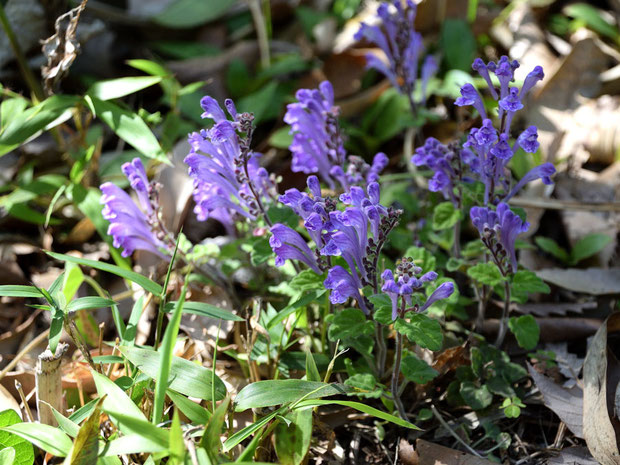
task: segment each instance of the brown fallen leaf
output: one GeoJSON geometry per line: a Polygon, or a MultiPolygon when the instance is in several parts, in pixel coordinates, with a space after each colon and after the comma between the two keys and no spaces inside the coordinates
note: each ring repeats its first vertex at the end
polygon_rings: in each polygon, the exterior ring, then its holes
{"type": "Polygon", "coordinates": [[[530,303],[516,305],[515,311],[521,314],[532,314],[536,316],[545,317],[553,315],[564,316],[569,312],[573,313],[582,314],[584,310],[591,310],[597,307],[597,302],[563,302],[561,303],[530,303]]]}
{"type": "Polygon", "coordinates": [[[419,465],[419,458],[417,453],[414,449],[412,445],[405,439],[401,438],[398,449],[398,455],[399,463],[402,463],[404,465],[419,465]]]}
{"type": "Polygon", "coordinates": [[[598,465],[597,461],[593,459],[587,448],[579,446],[564,448],[558,456],[549,458],[546,463],[549,465],[598,465]]]}
{"type": "Polygon", "coordinates": [[[577,269],[569,269],[551,268],[536,271],[536,275],[545,281],[574,292],[596,295],[620,294],[620,268],[611,268],[607,269],[599,268],[577,269]]]}
{"type": "Polygon", "coordinates": [[[613,401],[618,383],[620,368],[608,342],[608,335],[620,332],[620,313],[614,313],[603,323],[592,340],[587,352],[584,367],[583,432],[588,447],[593,456],[603,465],[620,465],[620,453],[618,443],[618,434],[620,430],[620,422],[613,410],[613,401]]]}
{"type": "Polygon", "coordinates": [[[571,389],[567,389],[556,383],[546,376],[536,371],[532,366],[528,364],[528,370],[536,385],[543,396],[544,404],[556,414],[567,426],[574,435],[583,439],[583,393],[581,389],[577,387],[571,389]]]}
{"type": "Polygon", "coordinates": [[[436,444],[420,439],[416,440],[416,451],[419,458],[418,465],[490,465],[495,463],[485,459],[476,457],[473,455],[436,444]]]}

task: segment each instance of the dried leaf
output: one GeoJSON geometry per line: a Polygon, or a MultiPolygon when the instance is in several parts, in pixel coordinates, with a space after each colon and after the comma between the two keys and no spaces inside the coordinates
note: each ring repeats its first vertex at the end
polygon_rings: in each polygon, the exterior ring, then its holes
{"type": "Polygon", "coordinates": [[[490,465],[494,463],[490,461],[473,455],[419,439],[416,442],[416,451],[419,457],[418,465],[490,465]]]}
{"type": "Polygon", "coordinates": [[[561,303],[536,303],[520,304],[516,306],[516,312],[523,314],[532,314],[536,316],[543,317],[554,315],[565,316],[568,312],[582,314],[584,310],[591,310],[597,307],[597,302],[563,302],[561,303]]]}
{"type": "Polygon", "coordinates": [[[563,449],[558,456],[548,459],[547,464],[550,465],[598,465],[598,462],[592,458],[586,447],[577,446],[576,446],[563,449]]]}
{"type": "Polygon", "coordinates": [[[46,91],[51,94],[57,85],[68,72],[70,67],[80,51],[79,43],[76,38],[76,32],[79,19],[82,12],[86,6],[87,0],[82,0],[81,4],[62,15],[57,18],[55,22],[55,34],[46,39],[42,43],[42,50],[44,55],[47,59],[47,64],[43,66],[41,70],[46,91]]]}
{"type": "Polygon", "coordinates": [[[544,404],[556,414],[567,426],[576,437],[583,438],[583,422],[582,418],[583,412],[583,393],[580,388],[567,389],[554,382],[544,375],[539,373],[530,365],[528,365],[528,370],[536,385],[543,396],[544,404]]]}
{"type": "Polygon", "coordinates": [[[588,349],[584,365],[583,431],[585,440],[592,455],[603,465],[620,465],[620,456],[617,433],[620,429],[620,422],[609,407],[613,404],[618,378],[617,367],[613,371],[608,361],[608,351],[611,355],[608,345],[608,334],[620,331],[620,313],[614,313],[601,326],[594,337],[588,349]],[[609,379],[615,379],[615,386],[608,386],[609,379]]]}
{"type": "Polygon", "coordinates": [[[536,271],[536,274],[542,279],[557,286],[576,292],[594,295],[620,294],[620,268],[611,268],[607,269],[599,268],[577,269],[570,269],[550,268],[536,271]]]}

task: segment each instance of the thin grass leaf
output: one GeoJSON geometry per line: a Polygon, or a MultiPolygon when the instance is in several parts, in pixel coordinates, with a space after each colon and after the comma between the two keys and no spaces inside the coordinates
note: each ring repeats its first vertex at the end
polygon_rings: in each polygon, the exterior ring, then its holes
{"type": "MultiPolygon", "coordinates": [[[[232,313],[232,312],[207,303],[189,301],[184,304],[183,313],[190,314],[194,314],[219,319],[230,321],[244,321],[244,319],[232,313]]],[[[175,308],[176,302],[172,301],[165,304],[164,309],[165,312],[170,312],[175,308]]]]}
{"type": "Polygon", "coordinates": [[[0,431],[11,433],[29,441],[41,449],[49,453],[58,457],[64,457],[70,452],[72,445],[71,439],[61,430],[48,425],[37,423],[18,423],[13,425],[4,427],[0,427],[0,431]]]}
{"type": "Polygon", "coordinates": [[[96,463],[99,450],[99,428],[100,424],[101,408],[104,398],[100,398],[97,403],[92,413],[80,428],[70,452],[65,460],[64,465],[89,465],[96,463]]]}
{"type": "Polygon", "coordinates": [[[183,414],[193,423],[200,425],[206,425],[209,421],[212,415],[208,410],[195,402],[180,394],[172,390],[168,389],[166,392],[168,396],[183,414]]]}
{"type": "Polygon", "coordinates": [[[89,296],[77,299],[72,301],[67,305],[66,310],[68,312],[74,312],[82,310],[95,309],[110,307],[116,304],[114,300],[109,299],[95,296],[89,296]]]}
{"type": "Polygon", "coordinates": [[[37,288],[33,286],[17,285],[0,285],[0,296],[11,297],[40,298],[44,298],[44,296],[37,288]]]}
{"type": "Polygon", "coordinates": [[[146,291],[158,296],[161,295],[163,287],[146,277],[138,273],[128,270],[106,263],[88,259],[47,251],[46,252],[48,255],[55,259],[66,262],[70,262],[93,268],[110,273],[131,281],[139,285],[146,291]]]}

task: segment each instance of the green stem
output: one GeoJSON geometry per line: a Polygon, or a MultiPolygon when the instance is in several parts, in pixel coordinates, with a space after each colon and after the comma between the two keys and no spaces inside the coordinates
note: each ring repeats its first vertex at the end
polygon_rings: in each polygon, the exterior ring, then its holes
{"type": "Polygon", "coordinates": [[[408,418],[400,397],[399,390],[399,380],[402,352],[402,335],[398,332],[396,332],[396,343],[394,361],[392,372],[391,386],[391,390],[394,402],[400,416],[405,420],[409,419],[408,418]]]}
{"type": "Polygon", "coordinates": [[[505,298],[504,305],[501,318],[499,322],[499,326],[497,338],[495,344],[496,348],[501,348],[505,338],[507,331],[508,320],[510,308],[510,301],[511,295],[510,284],[507,279],[504,284],[505,298]]]}
{"type": "Polygon", "coordinates": [[[41,101],[45,99],[45,95],[39,82],[29,67],[24,54],[17,40],[17,38],[9,22],[4,9],[3,2],[0,2],[0,22],[9,40],[11,47],[16,58],[21,72],[28,86],[34,95],[37,101],[41,101]]]}

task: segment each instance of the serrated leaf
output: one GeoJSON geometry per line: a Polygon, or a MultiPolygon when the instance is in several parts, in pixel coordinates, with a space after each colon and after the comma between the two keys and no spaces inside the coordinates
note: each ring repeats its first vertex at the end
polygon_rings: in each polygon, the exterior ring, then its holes
{"type": "Polygon", "coordinates": [[[335,341],[340,339],[344,340],[353,338],[357,338],[363,335],[370,335],[374,333],[374,326],[372,322],[368,320],[361,310],[353,308],[348,308],[336,313],[328,329],[328,336],[331,341],[335,341]]]}
{"type": "Polygon", "coordinates": [[[439,204],[434,208],[433,212],[432,225],[435,230],[444,230],[452,227],[461,219],[461,212],[455,208],[452,202],[447,201],[439,204]]]}
{"type": "Polygon", "coordinates": [[[436,259],[429,251],[422,247],[412,246],[407,249],[404,256],[412,258],[417,266],[421,267],[424,273],[430,271],[434,271],[436,267],[436,259]]]}
{"type": "Polygon", "coordinates": [[[490,263],[481,263],[476,265],[472,267],[467,270],[467,275],[476,281],[482,284],[488,285],[492,287],[504,281],[504,278],[498,268],[494,263],[488,262],[490,263]]]}
{"type": "Polygon", "coordinates": [[[290,283],[291,288],[303,292],[315,290],[324,289],[324,285],[323,283],[325,279],[325,275],[318,275],[313,271],[309,269],[306,269],[294,276],[290,283]]]}
{"type": "Polygon", "coordinates": [[[533,272],[528,270],[519,270],[513,277],[511,284],[511,300],[518,302],[526,302],[528,294],[537,292],[544,293],[549,293],[550,289],[548,285],[533,272]]]}
{"type": "Polygon", "coordinates": [[[401,370],[404,376],[409,380],[419,384],[425,384],[435,378],[439,373],[424,361],[412,354],[409,354],[402,359],[401,370]]]}
{"type": "Polygon", "coordinates": [[[429,317],[423,314],[412,314],[409,318],[410,322],[398,317],[394,324],[394,329],[405,336],[408,340],[417,344],[421,347],[436,351],[441,349],[443,340],[443,336],[440,323],[436,320],[429,317]]]}
{"type": "Polygon", "coordinates": [[[374,307],[374,311],[372,313],[374,320],[382,324],[387,325],[393,323],[392,314],[392,302],[389,296],[385,294],[376,294],[369,297],[369,301],[370,300],[374,307]]]}
{"type": "Polygon", "coordinates": [[[346,379],[344,384],[354,389],[355,389],[354,394],[361,397],[372,398],[379,398],[383,392],[381,388],[377,388],[377,380],[371,373],[357,373],[346,379]]]}
{"type": "Polygon", "coordinates": [[[524,315],[519,317],[511,317],[508,323],[509,328],[515,336],[520,347],[526,350],[533,350],[538,343],[540,333],[540,329],[535,319],[532,315],[524,315]]]}

